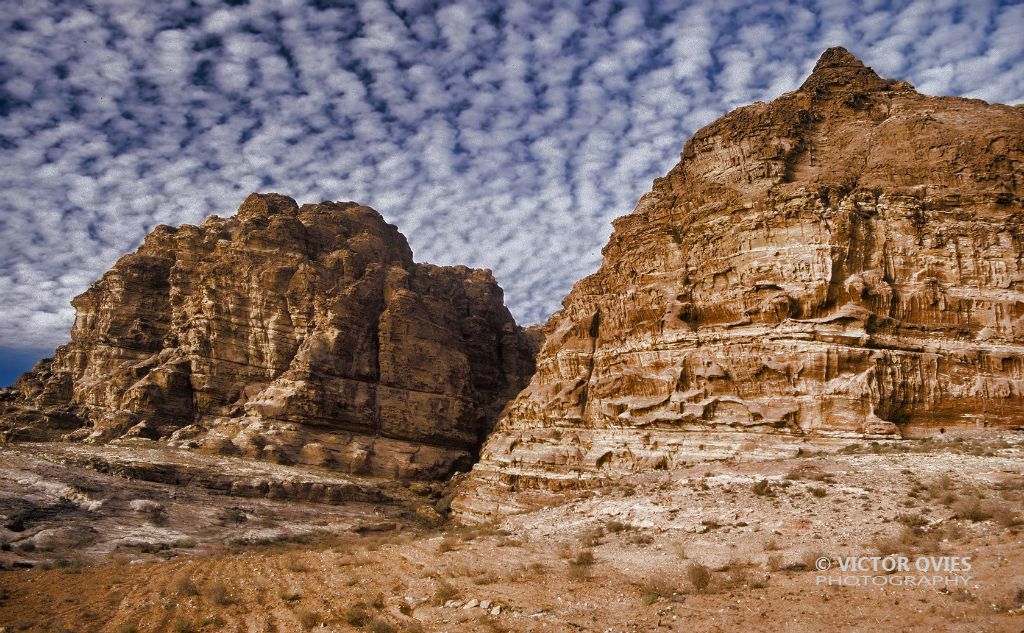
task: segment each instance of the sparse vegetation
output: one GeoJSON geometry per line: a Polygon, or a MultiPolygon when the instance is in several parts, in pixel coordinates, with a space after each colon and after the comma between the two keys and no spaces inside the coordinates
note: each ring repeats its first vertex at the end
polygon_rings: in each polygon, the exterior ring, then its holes
{"type": "Polygon", "coordinates": [[[370,633],[397,633],[397,629],[387,621],[380,618],[373,617],[366,626],[366,630],[370,633]]]}
{"type": "Polygon", "coordinates": [[[288,559],[287,565],[287,569],[292,572],[299,573],[304,573],[309,571],[309,567],[305,563],[304,561],[296,557],[292,557],[288,559]]]}
{"type": "Polygon", "coordinates": [[[212,603],[222,606],[232,604],[235,600],[229,595],[227,587],[223,582],[217,581],[213,581],[203,587],[203,594],[206,599],[212,603]]]}
{"type": "Polygon", "coordinates": [[[573,558],[568,562],[569,566],[569,576],[574,580],[584,580],[589,577],[589,568],[594,564],[596,560],[592,551],[590,549],[581,551],[573,558]]]}
{"type": "Polygon", "coordinates": [[[305,630],[311,629],[320,623],[321,619],[319,614],[311,609],[301,608],[295,611],[294,614],[300,625],[305,630]]]}
{"type": "Polygon", "coordinates": [[[670,582],[661,578],[650,578],[639,587],[641,599],[645,605],[650,605],[662,599],[672,597],[676,592],[676,587],[670,582]]]}
{"type": "Polygon", "coordinates": [[[458,590],[452,585],[446,581],[440,580],[438,583],[432,596],[431,603],[436,606],[441,606],[450,600],[456,599],[459,594],[458,590]]]}
{"type": "Polygon", "coordinates": [[[171,585],[172,591],[177,594],[182,596],[193,595],[199,595],[199,591],[189,574],[185,573],[181,573],[173,578],[171,585]]]}
{"type": "Polygon", "coordinates": [[[810,492],[814,497],[819,498],[824,498],[827,494],[827,490],[822,487],[811,487],[810,492]]]}
{"type": "Polygon", "coordinates": [[[686,572],[688,580],[693,587],[698,592],[702,592],[706,591],[710,584],[712,576],[709,568],[702,564],[697,562],[692,562],[687,568],[686,572]]]}
{"type": "Polygon", "coordinates": [[[955,517],[962,520],[968,520],[974,522],[979,522],[984,521],[992,517],[992,513],[988,508],[984,506],[978,498],[961,498],[952,505],[952,509],[955,517]]]}
{"type": "Polygon", "coordinates": [[[775,493],[770,483],[767,479],[760,479],[752,485],[752,492],[758,496],[773,496],[775,493]]]}
{"type": "Polygon", "coordinates": [[[183,617],[177,617],[172,624],[172,629],[173,633],[196,633],[198,629],[193,621],[183,617]]]}
{"type": "Polygon", "coordinates": [[[361,627],[369,621],[371,616],[365,604],[360,602],[352,605],[345,611],[344,616],[345,621],[352,626],[357,627],[361,627]]]}

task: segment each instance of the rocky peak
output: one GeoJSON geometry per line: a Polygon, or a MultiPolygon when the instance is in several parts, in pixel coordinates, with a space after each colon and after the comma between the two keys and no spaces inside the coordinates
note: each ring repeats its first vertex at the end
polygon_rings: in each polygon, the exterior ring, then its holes
{"type": "Polygon", "coordinates": [[[298,213],[299,208],[295,200],[287,196],[275,193],[262,194],[258,193],[251,193],[239,207],[236,214],[239,220],[267,219],[271,216],[280,214],[293,216],[298,213]]]}
{"type": "Polygon", "coordinates": [[[545,327],[546,337],[531,384],[509,405],[453,507],[468,520],[551,500],[548,492],[645,471],[682,468],[702,460],[783,456],[861,438],[903,438],[983,433],[1024,424],[1024,186],[1018,165],[1024,164],[1024,110],[967,99],[925,96],[880,78],[845,49],[827,50],[802,88],[771,101],[738,108],[697,132],[687,143],[679,163],[640,200],[633,214],[617,219],[599,271],[577,283],[545,327]]]}
{"type": "Polygon", "coordinates": [[[833,47],[826,50],[819,58],[811,74],[800,87],[800,91],[823,93],[844,91],[851,92],[866,92],[890,89],[895,82],[883,79],[846,49],[842,47],[833,47]]]}
{"type": "Polygon", "coordinates": [[[414,263],[407,240],[374,210],[349,201],[301,205],[284,195],[253,193],[231,218],[210,217],[199,226],[157,227],[135,253],[127,255],[73,303],[77,313],[70,342],[28,374],[0,402],[0,438],[160,443],[211,452],[399,477],[441,477],[455,468],[466,468],[501,409],[532,373],[535,344],[514,322],[490,271],[414,263]]]}

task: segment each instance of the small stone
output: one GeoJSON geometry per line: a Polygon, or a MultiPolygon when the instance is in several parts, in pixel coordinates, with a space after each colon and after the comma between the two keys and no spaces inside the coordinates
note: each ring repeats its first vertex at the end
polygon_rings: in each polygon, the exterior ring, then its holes
{"type": "Polygon", "coordinates": [[[463,606],[463,609],[470,609],[475,607],[479,605],[479,601],[475,598],[470,600],[463,606]]]}
{"type": "Polygon", "coordinates": [[[489,609],[491,606],[491,601],[489,600],[482,600],[479,605],[482,609],[489,609]]]}
{"type": "Polygon", "coordinates": [[[490,610],[491,615],[495,616],[500,615],[500,614],[502,610],[501,606],[495,606],[490,610]]]}

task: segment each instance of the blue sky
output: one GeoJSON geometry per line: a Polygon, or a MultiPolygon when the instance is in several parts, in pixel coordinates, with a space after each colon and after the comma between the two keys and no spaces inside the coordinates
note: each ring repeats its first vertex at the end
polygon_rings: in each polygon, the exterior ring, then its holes
{"type": "Polygon", "coordinates": [[[355,200],[373,206],[407,235],[419,261],[491,268],[505,290],[507,303],[520,323],[544,321],[574,282],[597,268],[611,219],[629,212],[641,194],[675,163],[686,139],[696,129],[735,107],[796,89],[824,48],[843,44],[884,76],[908,79],[924,93],[960,95],[1007,103],[1024,102],[1024,4],[977,1],[847,2],[720,0],[633,2],[420,2],[413,0],[349,2],[279,0],[87,2],[33,0],[6,3],[0,19],[0,187],[0,385],[31,362],[26,360],[65,341],[74,315],[68,303],[157,224],[196,223],[208,214],[230,215],[250,191],[279,191],[306,203],[327,199],[355,200]]]}

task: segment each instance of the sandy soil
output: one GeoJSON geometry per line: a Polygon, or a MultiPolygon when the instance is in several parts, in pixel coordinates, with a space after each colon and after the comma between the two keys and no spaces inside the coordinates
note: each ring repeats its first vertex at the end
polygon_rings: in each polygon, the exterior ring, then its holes
{"type": "Polygon", "coordinates": [[[202,553],[118,551],[111,555],[63,559],[0,573],[0,626],[10,631],[502,631],[865,631],[869,630],[1024,631],[1024,438],[1008,436],[983,442],[905,442],[896,448],[868,445],[839,454],[766,462],[713,463],[680,472],[657,472],[558,499],[542,509],[479,528],[429,528],[396,511],[383,532],[320,531],[297,542],[269,539],[258,545],[207,544],[202,553]],[[842,572],[838,563],[849,556],[905,556],[910,572],[842,572]],[[970,570],[922,572],[915,569],[921,557],[939,564],[969,557],[970,570]]]}

